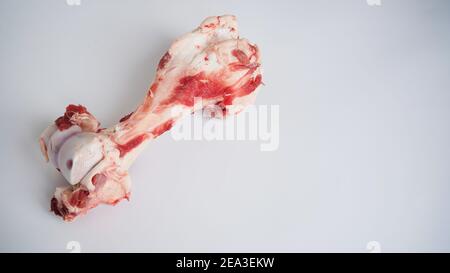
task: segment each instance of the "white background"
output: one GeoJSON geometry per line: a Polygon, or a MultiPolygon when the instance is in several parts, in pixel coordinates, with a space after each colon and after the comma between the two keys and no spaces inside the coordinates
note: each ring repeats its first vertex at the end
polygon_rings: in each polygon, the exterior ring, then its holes
{"type": "Polygon", "coordinates": [[[367,252],[366,246],[369,241],[378,241],[382,251],[450,251],[449,183],[450,179],[450,79],[450,3],[446,1],[383,0],[380,7],[370,6],[364,0],[318,1],[142,1],[81,0],[81,6],[68,6],[65,0],[0,0],[0,120],[1,126],[0,251],[67,252],[66,243],[73,240],[81,243],[81,251],[205,252],[209,251],[256,252],[352,251],[367,252]],[[257,141],[174,141],[168,133],[151,143],[132,167],[133,192],[131,202],[122,202],[115,207],[102,206],[72,223],[65,223],[49,212],[49,201],[55,187],[64,184],[62,176],[42,159],[37,140],[43,129],[64,112],[64,107],[70,103],[82,103],[106,126],[114,124],[119,118],[133,110],[143,97],[153,78],[157,62],[175,38],[193,29],[208,15],[234,14],[238,17],[241,35],[258,44],[262,50],[265,84],[256,100],[259,105],[280,105],[280,146],[276,152],[261,152],[257,141]]]}

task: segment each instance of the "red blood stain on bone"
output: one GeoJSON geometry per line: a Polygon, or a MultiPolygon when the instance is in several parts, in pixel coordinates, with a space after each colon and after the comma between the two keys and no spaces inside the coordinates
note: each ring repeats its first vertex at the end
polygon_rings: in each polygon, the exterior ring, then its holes
{"type": "Polygon", "coordinates": [[[243,64],[237,62],[235,63],[231,63],[229,66],[230,70],[232,71],[236,71],[240,70],[249,69],[249,65],[243,64]]]}
{"type": "MultiPolygon", "coordinates": [[[[178,84],[174,89],[170,97],[161,103],[161,105],[181,104],[192,107],[194,104],[194,98],[196,97],[204,99],[208,99],[218,97],[224,97],[224,105],[231,105],[234,99],[235,98],[245,96],[253,92],[261,83],[262,77],[261,75],[251,78],[240,87],[238,88],[230,87],[223,84],[219,77],[207,76],[203,71],[193,76],[186,76],[180,79],[178,84]]],[[[243,67],[240,69],[248,69],[247,75],[253,73],[257,68],[259,64],[239,64],[243,67]]],[[[245,54],[238,51],[235,53],[241,61],[245,62],[248,60],[241,54],[245,54]]]]}
{"type": "Polygon", "coordinates": [[[161,125],[152,130],[152,133],[154,137],[156,137],[169,130],[172,128],[174,122],[173,120],[169,120],[167,121],[161,125]]]}
{"type": "Polygon", "coordinates": [[[119,122],[123,122],[129,119],[134,112],[132,112],[128,114],[123,117],[119,120],[119,122]]]}
{"type": "Polygon", "coordinates": [[[66,164],[67,169],[71,170],[73,165],[73,159],[72,161],[71,159],[67,161],[66,164]]]}
{"type": "MultiPolygon", "coordinates": [[[[150,91],[155,92],[157,90],[158,86],[158,82],[156,82],[152,84],[150,88],[150,91]]],[[[159,78],[158,81],[161,81],[162,79],[163,78],[159,78]]]]}
{"type": "Polygon", "coordinates": [[[212,23],[204,25],[205,28],[214,28],[216,26],[215,23],[212,23]]]}
{"type": "Polygon", "coordinates": [[[120,153],[120,157],[122,157],[132,150],[148,138],[148,135],[146,134],[141,134],[132,139],[126,143],[124,144],[118,144],[117,147],[120,153]]]}
{"type": "Polygon", "coordinates": [[[232,105],[233,101],[236,97],[240,97],[245,96],[251,93],[261,84],[262,80],[262,76],[260,74],[255,77],[250,79],[239,88],[235,90],[231,88],[227,89],[224,97],[224,101],[223,104],[226,105],[232,105]]]}
{"type": "Polygon", "coordinates": [[[252,52],[252,56],[248,57],[242,50],[236,49],[232,51],[232,55],[239,61],[229,64],[229,67],[231,71],[236,71],[245,69],[249,69],[248,70],[247,74],[251,74],[259,67],[259,63],[250,63],[250,58],[255,54],[257,53],[252,51],[257,49],[251,47],[252,52]]]}
{"type": "Polygon", "coordinates": [[[252,78],[243,85],[235,95],[237,96],[235,97],[240,97],[245,96],[251,93],[261,84],[262,80],[262,76],[260,74],[253,78],[252,78]]]}
{"type": "Polygon", "coordinates": [[[170,61],[171,57],[172,56],[168,53],[170,52],[166,52],[160,60],[160,61],[158,65],[158,69],[160,70],[165,68],[166,64],[170,61]]]}
{"type": "Polygon", "coordinates": [[[256,56],[257,58],[258,54],[258,49],[256,45],[249,44],[250,49],[252,52],[251,58],[252,56],[256,56]]]}
{"type": "Polygon", "coordinates": [[[180,79],[178,85],[174,89],[170,97],[163,102],[162,101],[162,105],[169,105],[173,103],[179,103],[188,106],[194,106],[194,97],[200,97],[204,99],[216,97],[223,94],[223,92],[226,87],[218,80],[212,77],[207,77],[203,71],[197,74],[192,76],[186,76],[180,79]]]}
{"type": "Polygon", "coordinates": [[[240,63],[243,64],[247,64],[249,63],[249,59],[247,55],[241,50],[237,49],[235,49],[232,51],[232,55],[237,58],[240,63]]]}

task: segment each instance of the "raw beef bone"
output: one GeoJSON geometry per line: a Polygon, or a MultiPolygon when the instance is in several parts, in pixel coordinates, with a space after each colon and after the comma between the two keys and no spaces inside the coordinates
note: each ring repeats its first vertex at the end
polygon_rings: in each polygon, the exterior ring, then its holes
{"type": "Polygon", "coordinates": [[[68,222],[100,204],[116,204],[121,200],[130,196],[130,178],[127,170],[148,141],[160,135],[171,128],[175,121],[190,113],[210,105],[219,105],[227,116],[239,112],[254,101],[256,94],[255,90],[261,84],[260,57],[258,48],[244,39],[239,38],[236,17],[227,15],[206,18],[198,28],[175,41],[159,62],[155,79],[142,102],[134,112],[122,118],[118,124],[108,129],[100,129],[98,121],[82,105],[69,105],[64,115],[47,128],[41,136],[40,143],[43,155],[57,168],[72,186],[57,189],[51,201],[51,210],[68,222]],[[202,98],[199,104],[194,98],[202,98]]]}

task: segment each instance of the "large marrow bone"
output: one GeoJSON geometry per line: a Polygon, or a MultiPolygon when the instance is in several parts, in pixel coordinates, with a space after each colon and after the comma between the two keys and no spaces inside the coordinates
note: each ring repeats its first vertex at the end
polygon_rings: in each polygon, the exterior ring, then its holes
{"type": "Polygon", "coordinates": [[[184,116],[209,105],[216,105],[221,107],[226,115],[238,113],[254,101],[257,87],[261,84],[260,59],[258,48],[244,39],[239,38],[236,17],[227,15],[206,18],[198,28],[176,40],[162,58],[158,65],[155,79],[141,104],[130,114],[122,118],[118,124],[107,129],[100,129],[100,123],[83,106],[69,105],[64,115],[45,130],[40,139],[42,153],[62,174],[72,186],[57,189],[51,201],[51,210],[68,222],[100,204],[115,204],[123,199],[128,199],[130,194],[130,178],[127,171],[148,141],[157,137],[171,128],[176,121],[184,116]],[[196,98],[201,98],[201,104],[196,103],[196,98]]]}

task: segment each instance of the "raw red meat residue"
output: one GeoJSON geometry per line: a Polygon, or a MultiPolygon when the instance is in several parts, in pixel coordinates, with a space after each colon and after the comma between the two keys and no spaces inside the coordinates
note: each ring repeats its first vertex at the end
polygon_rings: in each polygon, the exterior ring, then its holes
{"type": "Polygon", "coordinates": [[[58,203],[57,199],[53,197],[51,200],[51,207],[50,205],[51,211],[53,211],[56,215],[61,216],[61,213],[60,213],[57,205],[58,203]]]}
{"type": "Polygon", "coordinates": [[[71,127],[72,125],[72,124],[69,119],[68,119],[64,116],[62,116],[55,120],[55,123],[59,130],[62,131],[71,127]]]}
{"type": "Polygon", "coordinates": [[[152,132],[153,136],[156,137],[169,130],[172,128],[174,122],[173,120],[169,120],[167,121],[161,125],[155,128],[152,132]]]}
{"type": "Polygon", "coordinates": [[[132,112],[128,114],[123,117],[119,120],[119,122],[123,122],[129,119],[134,112],[132,112]]]}
{"type": "Polygon", "coordinates": [[[248,64],[249,63],[249,59],[247,55],[241,50],[237,49],[235,49],[232,51],[232,55],[238,59],[240,63],[244,64],[248,64]]]}
{"type": "MultiPolygon", "coordinates": [[[[179,85],[175,87],[174,91],[170,97],[160,104],[163,105],[169,105],[173,103],[179,103],[188,106],[194,106],[194,97],[200,97],[204,99],[207,99],[225,95],[225,100],[224,104],[228,105],[232,104],[233,99],[237,97],[241,97],[252,93],[261,83],[262,77],[260,74],[253,78],[251,78],[239,88],[237,90],[226,86],[219,80],[211,76],[206,76],[204,72],[201,72],[195,75],[183,77],[179,81],[179,85]]],[[[244,53],[237,49],[234,53],[240,61],[244,62],[248,61],[244,53]]],[[[252,73],[257,68],[247,64],[238,64],[243,66],[247,69],[250,69],[248,73],[252,73]]]]}
{"type": "Polygon", "coordinates": [[[57,216],[61,216],[63,217],[68,214],[68,209],[63,204],[63,206],[60,210],[58,207],[58,202],[56,198],[54,196],[51,200],[51,211],[53,211],[57,216]]]}
{"type": "Polygon", "coordinates": [[[237,97],[245,96],[251,93],[260,85],[262,81],[262,78],[261,73],[254,78],[252,78],[243,85],[240,89],[236,96],[237,97]]]}
{"type": "Polygon", "coordinates": [[[128,153],[130,151],[136,147],[149,137],[148,136],[147,134],[141,134],[124,144],[119,144],[118,143],[117,148],[120,152],[120,157],[122,157],[128,153]]]}
{"type": "Polygon", "coordinates": [[[72,116],[76,113],[79,114],[88,113],[87,109],[84,106],[80,105],[75,105],[71,104],[66,107],[66,111],[64,115],[55,120],[55,123],[59,130],[62,131],[69,128],[73,125],[70,120],[72,116]]]}
{"type": "MultiPolygon", "coordinates": [[[[158,82],[156,82],[152,84],[150,88],[150,91],[155,92],[157,90],[158,86],[158,82]]],[[[161,81],[162,79],[163,78],[159,78],[158,81],[161,81]]]]}
{"type": "MultiPolygon", "coordinates": [[[[250,58],[252,57],[248,57],[242,50],[236,49],[232,51],[232,55],[238,59],[238,62],[230,63],[229,67],[232,71],[236,71],[245,69],[249,69],[248,70],[247,74],[252,74],[259,66],[259,64],[255,63],[250,63],[250,58]]],[[[252,56],[255,54],[253,52],[252,56]]]]}
{"type": "Polygon", "coordinates": [[[179,85],[175,87],[174,91],[170,97],[161,104],[164,105],[168,105],[174,103],[179,103],[188,106],[194,106],[194,97],[200,97],[204,99],[216,97],[223,94],[226,87],[218,80],[211,77],[207,77],[203,71],[197,74],[192,76],[185,76],[179,80],[179,85]]]}
{"type": "Polygon", "coordinates": [[[70,205],[73,206],[80,208],[84,208],[85,207],[87,202],[87,198],[89,195],[89,191],[82,189],[81,189],[72,193],[72,195],[69,201],[70,205]]]}
{"type": "Polygon", "coordinates": [[[234,98],[239,97],[245,96],[251,93],[261,84],[262,80],[262,76],[260,74],[255,77],[256,78],[251,78],[238,89],[236,90],[231,89],[231,88],[226,90],[226,94],[229,96],[224,96],[224,105],[231,105],[233,102],[234,98]]]}
{"type": "Polygon", "coordinates": [[[170,52],[166,52],[162,58],[161,58],[159,63],[158,65],[158,69],[162,69],[166,67],[164,66],[170,61],[171,57],[172,56],[168,53],[170,52]]]}

